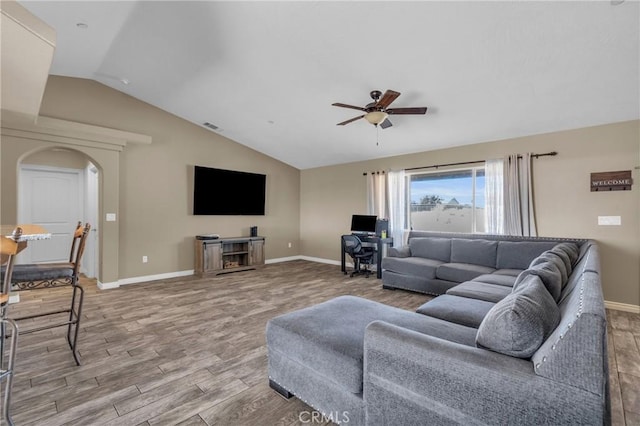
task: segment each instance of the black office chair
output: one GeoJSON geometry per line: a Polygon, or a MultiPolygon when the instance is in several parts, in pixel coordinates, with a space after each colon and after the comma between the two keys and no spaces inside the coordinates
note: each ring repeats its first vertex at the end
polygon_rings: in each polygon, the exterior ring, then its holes
{"type": "Polygon", "coordinates": [[[350,277],[357,275],[363,274],[368,278],[372,271],[367,267],[373,264],[374,254],[374,248],[362,247],[362,242],[358,236],[354,235],[342,235],[342,242],[344,250],[353,260],[354,264],[354,270],[351,272],[350,277]]]}

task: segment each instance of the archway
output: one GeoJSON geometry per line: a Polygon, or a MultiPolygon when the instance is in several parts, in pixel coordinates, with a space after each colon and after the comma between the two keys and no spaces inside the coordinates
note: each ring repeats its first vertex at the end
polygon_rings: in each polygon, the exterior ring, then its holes
{"type": "Polygon", "coordinates": [[[99,277],[100,242],[99,238],[100,198],[100,174],[99,164],[84,152],[71,148],[54,146],[27,152],[21,157],[17,166],[18,177],[17,182],[17,207],[18,223],[34,223],[41,224],[52,233],[52,239],[34,246],[32,250],[25,251],[19,262],[31,263],[64,261],[68,256],[69,241],[78,221],[91,224],[92,230],[88,237],[80,271],[90,278],[99,277]]]}

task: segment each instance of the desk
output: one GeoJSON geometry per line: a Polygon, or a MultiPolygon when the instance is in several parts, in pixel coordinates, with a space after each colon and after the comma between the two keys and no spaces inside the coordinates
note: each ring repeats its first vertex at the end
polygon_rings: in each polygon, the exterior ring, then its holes
{"type": "MultiPolygon", "coordinates": [[[[386,256],[386,249],[393,246],[393,238],[383,238],[376,236],[370,236],[358,235],[362,242],[364,247],[374,247],[376,252],[375,254],[376,260],[376,272],[378,280],[382,278],[382,258],[386,256]]],[[[341,237],[341,271],[346,273],[346,262],[344,245],[341,237]]]]}
{"type": "Polygon", "coordinates": [[[50,239],[52,235],[39,225],[28,225],[8,226],[4,225],[0,227],[0,264],[7,264],[1,293],[9,294],[11,287],[11,280],[15,256],[27,247],[28,241],[50,239]]]}

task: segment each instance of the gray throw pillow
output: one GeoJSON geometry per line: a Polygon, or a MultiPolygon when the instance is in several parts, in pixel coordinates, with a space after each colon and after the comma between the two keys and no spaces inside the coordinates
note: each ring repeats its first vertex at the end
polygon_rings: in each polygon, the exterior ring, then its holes
{"type": "Polygon", "coordinates": [[[525,284],[494,305],[484,318],[479,327],[476,337],[476,346],[507,355],[522,358],[530,358],[538,349],[560,322],[560,313],[559,308],[546,289],[539,277],[531,275],[525,278],[525,284]]]}
{"type": "MultiPolygon", "coordinates": [[[[550,250],[543,253],[538,257],[532,261],[529,267],[535,266],[546,262],[550,262],[554,264],[558,269],[560,273],[561,277],[562,287],[566,284],[570,272],[567,267],[564,261],[558,253],[557,253],[550,250]]],[[[564,255],[568,258],[565,253],[561,253],[564,255]]]]}
{"type": "Polygon", "coordinates": [[[571,273],[572,269],[572,263],[569,254],[564,250],[560,248],[554,248],[548,251],[551,253],[559,257],[563,262],[568,273],[569,274],[571,273]]]}
{"type": "Polygon", "coordinates": [[[571,265],[573,267],[578,259],[580,251],[576,243],[569,242],[564,242],[556,245],[553,249],[558,249],[562,250],[567,253],[570,259],[571,265]]]}
{"type": "Polygon", "coordinates": [[[519,274],[514,284],[514,291],[520,286],[526,285],[528,281],[524,280],[530,275],[538,276],[552,297],[556,302],[560,300],[562,288],[562,275],[557,265],[550,261],[546,261],[532,266],[519,274]]]}

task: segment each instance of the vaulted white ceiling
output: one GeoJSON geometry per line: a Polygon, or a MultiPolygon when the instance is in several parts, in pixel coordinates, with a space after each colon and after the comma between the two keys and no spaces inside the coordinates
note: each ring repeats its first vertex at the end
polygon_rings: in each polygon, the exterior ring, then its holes
{"type": "Polygon", "coordinates": [[[51,74],[93,79],[199,125],[207,121],[219,127],[218,133],[300,169],[330,165],[640,118],[639,55],[640,8],[638,2],[628,0],[614,7],[609,1],[522,2],[518,1],[423,2],[233,1],[73,1],[19,2],[57,31],[57,44],[51,74]],[[331,106],[336,101],[361,107],[370,102],[369,92],[376,89],[402,92],[391,107],[428,106],[427,115],[391,116],[393,127],[378,130],[363,119],[344,126],[335,124],[359,115],[359,111],[331,106]]]}

